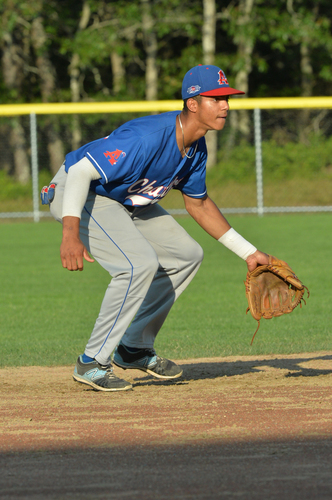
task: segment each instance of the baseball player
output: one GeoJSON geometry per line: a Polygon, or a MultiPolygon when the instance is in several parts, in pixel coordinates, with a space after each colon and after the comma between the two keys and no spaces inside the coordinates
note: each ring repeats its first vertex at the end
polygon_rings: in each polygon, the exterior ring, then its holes
{"type": "Polygon", "coordinates": [[[184,106],[182,110],[143,117],[129,121],[105,137],[93,141],[66,155],[64,163],[50,185],[42,190],[42,201],[50,204],[51,214],[64,225],[60,254],[63,267],[71,271],[83,270],[83,260],[90,262],[97,261],[112,277],[104,297],[99,314],[83,354],[78,357],[73,375],[75,380],[101,391],[124,391],[132,388],[130,383],[115,376],[112,370],[111,356],[114,351],[113,363],[124,369],[140,369],[159,379],[175,379],[183,374],[181,367],[169,360],[158,356],[154,349],[155,339],[175,301],[193,279],[203,259],[202,247],[157,203],[173,188],[181,191],[187,211],[209,234],[246,261],[249,270],[255,269],[258,264],[268,264],[268,256],[249,243],[232,228],[208,195],[205,183],[207,153],[204,135],[209,130],[223,130],[229,110],[228,96],[244,93],[230,87],[224,73],[219,67],[199,65],[189,70],[183,79],[182,95],[184,106]]]}

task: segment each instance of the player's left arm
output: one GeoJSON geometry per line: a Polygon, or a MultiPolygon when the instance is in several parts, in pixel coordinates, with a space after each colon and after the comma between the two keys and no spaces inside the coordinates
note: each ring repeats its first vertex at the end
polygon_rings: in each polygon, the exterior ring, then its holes
{"type": "Polygon", "coordinates": [[[261,264],[268,264],[268,255],[260,251],[248,242],[237,233],[233,229],[211,198],[207,196],[201,199],[193,198],[183,194],[184,201],[186,210],[203,229],[214,238],[219,241],[247,262],[248,270],[251,271],[261,264]]]}
{"type": "Polygon", "coordinates": [[[205,231],[217,240],[231,228],[231,226],[213,201],[207,195],[203,198],[198,199],[190,197],[184,194],[183,195],[186,210],[205,231]]]}

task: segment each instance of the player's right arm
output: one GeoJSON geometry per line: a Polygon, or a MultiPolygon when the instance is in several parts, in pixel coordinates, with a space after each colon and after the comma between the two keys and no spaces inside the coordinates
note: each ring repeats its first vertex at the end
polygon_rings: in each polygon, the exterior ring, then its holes
{"type": "Polygon", "coordinates": [[[93,263],[94,260],[89,255],[87,250],[80,238],[79,231],[81,214],[89,191],[91,181],[100,178],[100,175],[89,160],[84,158],[69,168],[64,194],[62,212],[62,221],[63,229],[62,242],[60,248],[60,256],[63,267],[71,271],[83,270],[83,259],[93,263]]]}
{"type": "Polygon", "coordinates": [[[63,229],[62,242],[60,248],[60,254],[62,266],[70,271],[83,270],[83,258],[89,262],[94,262],[94,260],[90,257],[86,248],[83,244],[80,238],[79,233],[80,217],[65,216],[62,220],[63,229]]]}

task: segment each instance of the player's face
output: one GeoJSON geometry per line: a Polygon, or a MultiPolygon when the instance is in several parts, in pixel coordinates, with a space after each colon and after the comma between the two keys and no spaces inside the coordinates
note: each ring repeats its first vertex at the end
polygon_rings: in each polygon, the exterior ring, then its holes
{"type": "Polygon", "coordinates": [[[217,96],[213,97],[201,96],[201,101],[199,104],[198,117],[202,124],[209,130],[221,130],[224,128],[227,116],[229,110],[229,106],[228,102],[229,96],[217,96]]]}

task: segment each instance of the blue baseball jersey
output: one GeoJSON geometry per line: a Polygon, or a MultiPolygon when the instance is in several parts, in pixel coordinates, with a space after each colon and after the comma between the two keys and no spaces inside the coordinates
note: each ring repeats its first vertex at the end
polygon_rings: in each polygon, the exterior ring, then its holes
{"type": "Polygon", "coordinates": [[[182,157],[176,142],[176,118],[180,111],[174,111],[165,113],[138,118],[130,121],[119,127],[107,137],[93,141],[66,155],[65,164],[66,171],[85,156],[89,159],[101,176],[100,180],[91,182],[90,189],[97,194],[111,198],[123,204],[133,206],[143,206],[160,201],[172,188],[177,189],[190,197],[203,198],[206,194],[206,186],[205,182],[207,153],[204,137],[198,140],[196,153],[194,154],[196,143],[191,147],[188,153],[192,158],[182,157]]]}

